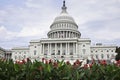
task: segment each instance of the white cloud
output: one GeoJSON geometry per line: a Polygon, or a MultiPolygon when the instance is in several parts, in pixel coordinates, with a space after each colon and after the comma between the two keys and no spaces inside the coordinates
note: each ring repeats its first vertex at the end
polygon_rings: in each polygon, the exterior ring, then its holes
{"type": "Polygon", "coordinates": [[[4,19],[8,17],[5,16],[8,14],[6,11],[2,10],[0,10],[0,23],[2,23],[6,20],[4,19]]]}
{"type": "Polygon", "coordinates": [[[8,30],[3,26],[0,26],[0,32],[1,36],[0,34],[0,39],[9,39],[7,40],[11,39],[16,36],[17,33],[16,32],[12,32],[8,30]]]}
{"type": "MultiPolygon", "coordinates": [[[[18,6],[12,5],[14,6],[9,5],[4,8],[3,7],[0,11],[0,25],[8,25],[0,27],[0,34],[4,34],[0,36],[0,39],[12,39],[22,37],[27,38],[25,37],[29,37],[31,39],[34,37],[39,38],[46,37],[49,30],[51,24],[54,19],[59,13],[61,11],[62,1],[52,0],[25,0],[24,5],[25,6],[18,6]]],[[[82,32],[82,37],[88,37],[97,40],[95,39],[106,40],[113,40],[117,39],[119,40],[120,38],[118,34],[120,34],[119,32],[120,22],[119,24],[120,19],[120,15],[119,17],[120,11],[120,6],[117,4],[120,4],[120,0],[66,0],[66,5],[68,8],[68,13],[73,16],[73,17],[78,24],[79,26],[79,31],[82,32]]],[[[26,39],[22,40],[25,41],[26,39]]]]}
{"type": "MultiPolygon", "coordinates": [[[[18,34],[18,37],[35,37],[36,36],[36,37],[43,37],[43,35],[46,34],[44,33],[46,31],[44,28],[41,27],[38,27],[38,26],[32,26],[32,27],[29,26],[29,27],[23,27],[23,29],[20,31],[20,33],[18,34]]],[[[44,36],[45,37],[45,36],[44,36]]]]}

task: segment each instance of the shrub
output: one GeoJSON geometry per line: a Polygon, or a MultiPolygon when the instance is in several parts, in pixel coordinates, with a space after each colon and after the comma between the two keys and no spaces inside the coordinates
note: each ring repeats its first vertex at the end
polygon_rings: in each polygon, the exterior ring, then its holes
{"type": "Polygon", "coordinates": [[[70,62],[69,61],[65,62],[63,61],[59,61],[47,60],[43,59],[42,62],[37,61],[33,62],[31,62],[28,58],[26,62],[25,60],[20,61],[16,61],[15,64],[12,60],[6,61],[8,60],[0,60],[0,80],[120,80],[120,61],[119,61],[115,64],[107,64],[105,60],[101,61],[99,61],[99,64],[97,64],[94,62],[93,62],[90,64],[85,64],[82,68],[81,66],[81,62],[78,60],[75,61],[74,64],[70,64],[70,62]]]}

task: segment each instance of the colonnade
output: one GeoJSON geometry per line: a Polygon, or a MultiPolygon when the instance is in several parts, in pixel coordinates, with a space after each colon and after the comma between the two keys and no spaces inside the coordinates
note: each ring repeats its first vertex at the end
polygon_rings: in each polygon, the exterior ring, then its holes
{"type": "Polygon", "coordinates": [[[41,52],[43,55],[73,55],[77,53],[77,49],[78,49],[77,43],[69,43],[65,42],[67,43],[42,43],[41,48],[41,52]],[[47,53],[46,51],[47,49],[47,53]],[[55,54],[53,54],[53,53],[54,53],[55,54]]]}
{"type": "Polygon", "coordinates": [[[4,58],[5,56],[5,59],[9,60],[11,58],[12,54],[10,53],[5,53],[4,58]]]}
{"type": "Polygon", "coordinates": [[[74,37],[80,38],[81,35],[80,34],[76,32],[66,31],[56,31],[58,32],[53,32],[48,35],[49,38],[76,38],[74,37]]]}

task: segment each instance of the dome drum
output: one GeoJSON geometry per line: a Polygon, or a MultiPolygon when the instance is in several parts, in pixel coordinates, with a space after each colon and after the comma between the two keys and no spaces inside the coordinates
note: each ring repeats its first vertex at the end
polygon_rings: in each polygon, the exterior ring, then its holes
{"type": "Polygon", "coordinates": [[[50,31],[48,34],[48,38],[80,38],[81,34],[79,31],[71,31],[67,30],[69,31],[64,30],[66,31],[60,30],[62,31],[50,31]]]}

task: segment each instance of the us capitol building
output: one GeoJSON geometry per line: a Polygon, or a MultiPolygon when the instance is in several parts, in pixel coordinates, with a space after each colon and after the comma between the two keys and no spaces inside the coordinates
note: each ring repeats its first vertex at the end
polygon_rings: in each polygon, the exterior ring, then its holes
{"type": "Polygon", "coordinates": [[[12,48],[12,58],[14,61],[18,60],[22,60],[28,58],[30,58],[32,60],[41,60],[43,58],[49,59],[66,60],[74,60],[78,59],[81,60],[86,58],[90,60],[91,60],[91,57],[97,60],[97,59],[104,60],[110,60],[114,58],[116,54],[115,52],[116,48],[116,46],[112,45],[104,45],[100,43],[95,44],[97,45],[92,45],[91,47],[91,40],[88,38],[81,38],[81,34],[79,30],[78,32],[78,26],[72,17],[68,14],[66,4],[65,6],[65,1],[63,1],[62,11],[61,11],[60,15],[55,18],[53,22],[50,26],[50,30],[51,29],[47,34],[48,38],[44,39],[36,40],[32,40],[30,41],[30,45],[27,47],[18,47],[12,48]]]}

